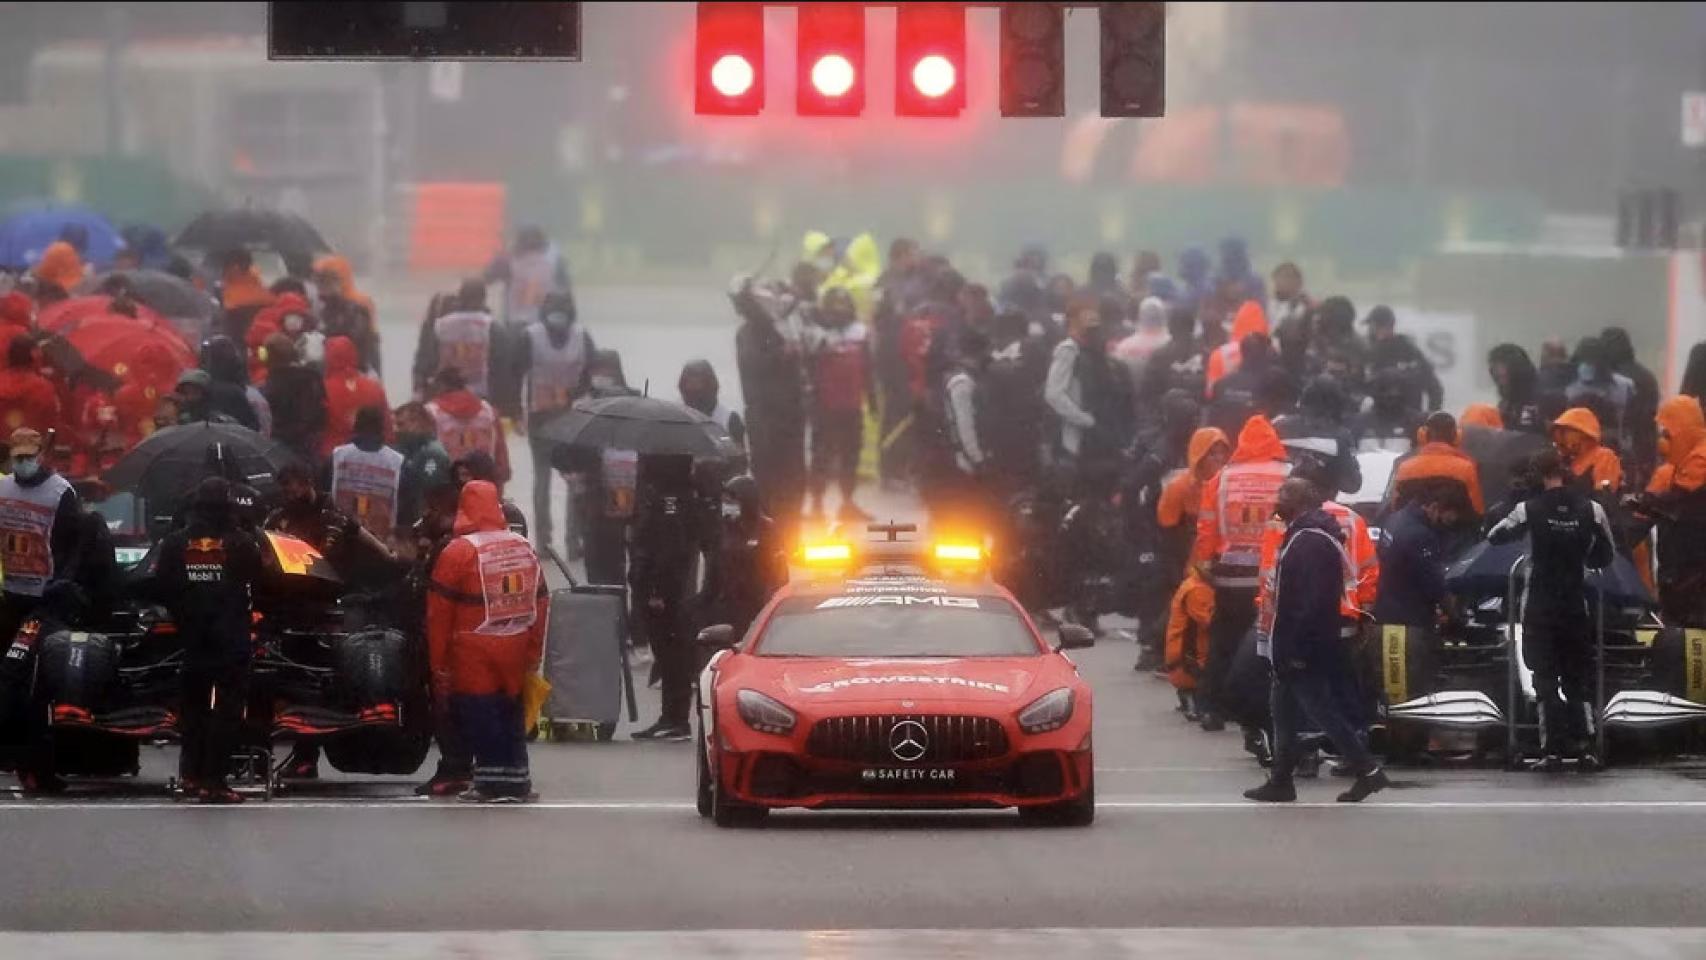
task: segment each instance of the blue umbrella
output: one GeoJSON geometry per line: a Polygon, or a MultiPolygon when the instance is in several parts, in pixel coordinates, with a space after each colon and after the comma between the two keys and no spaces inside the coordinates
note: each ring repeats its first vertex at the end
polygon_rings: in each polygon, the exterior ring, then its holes
{"type": "Polygon", "coordinates": [[[0,224],[0,267],[21,270],[33,265],[49,245],[60,238],[67,227],[81,228],[88,237],[83,259],[101,268],[110,265],[118,251],[124,247],[124,242],[112,224],[97,212],[82,206],[46,205],[20,210],[0,224]]]}

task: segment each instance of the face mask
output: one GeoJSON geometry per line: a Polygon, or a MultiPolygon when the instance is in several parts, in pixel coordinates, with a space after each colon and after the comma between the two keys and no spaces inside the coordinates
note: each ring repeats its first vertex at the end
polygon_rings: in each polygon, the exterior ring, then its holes
{"type": "Polygon", "coordinates": [[[741,506],[737,503],[728,501],[724,501],[721,506],[721,512],[724,519],[731,520],[739,519],[743,512],[741,506]]]}
{"type": "Polygon", "coordinates": [[[545,316],[543,322],[547,329],[556,333],[561,333],[567,331],[570,326],[570,320],[566,314],[558,313],[553,313],[545,316]]]}
{"type": "Polygon", "coordinates": [[[39,461],[33,457],[21,458],[14,459],[13,472],[16,478],[21,481],[27,481],[35,478],[42,471],[39,461]]]}
{"type": "Polygon", "coordinates": [[[1591,381],[1595,379],[1595,368],[1589,364],[1583,363],[1578,365],[1578,379],[1585,382],[1591,381]]]}
{"type": "Polygon", "coordinates": [[[302,331],[304,321],[302,317],[296,314],[292,314],[285,317],[283,327],[289,333],[296,334],[302,331]]]}
{"type": "Polygon", "coordinates": [[[593,389],[601,391],[611,390],[617,388],[617,382],[613,377],[603,376],[592,376],[591,383],[593,389]]]}

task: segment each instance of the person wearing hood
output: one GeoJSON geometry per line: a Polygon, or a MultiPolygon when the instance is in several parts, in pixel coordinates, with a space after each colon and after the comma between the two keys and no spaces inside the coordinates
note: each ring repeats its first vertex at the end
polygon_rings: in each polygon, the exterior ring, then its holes
{"type": "Polygon", "coordinates": [[[58,240],[46,247],[30,273],[36,282],[36,302],[43,306],[66,299],[82,284],[86,273],[86,265],[74,246],[65,240],[58,240]]]}
{"type": "Polygon", "coordinates": [[[1328,376],[1318,376],[1308,382],[1302,393],[1299,412],[1278,417],[1273,424],[1294,462],[1315,461],[1331,476],[1333,492],[1352,493],[1362,488],[1362,476],[1352,433],[1344,423],[1348,403],[1337,381],[1328,376]]]}
{"type": "Polygon", "coordinates": [[[1219,270],[1215,277],[1216,285],[1229,290],[1238,301],[1252,300],[1262,304],[1268,300],[1265,284],[1251,264],[1246,242],[1242,237],[1229,236],[1221,240],[1219,247],[1219,270]]]}
{"type": "Polygon", "coordinates": [[[1382,305],[1373,308],[1364,321],[1369,330],[1368,375],[1371,381],[1395,380],[1404,387],[1403,407],[1417,414],[1439,410],[1443,404],[1443,389],[1432,364],[1410,338],[1396,333],[1396,316],[1389,307],[1382,305]]]}
{"type": "Polygon", "coordinates": [[[1486,535],[1488,542],[1497,545],[1527,538],[1530,562],[1527,582],[1518,616],[1523,627],[1522,652],[1531,674],[1541,727],[1541,770],[1561,770],[1563,755],[1574,747],[1588,769],[1598,765],[1591,746],[1595,718],[1591,692],[1595,656],[1586,580],[1587,568],[1602,568],[1613,560],[1615,539],[1604,508],[1570,480],[1574,471],[1556,451],[1544,451],[1536,456],[1532,469],[1542,482],[1542,492],[1520,503],[1486,535]]]}
{"type": "Polygon", "coordinates": [[[1207,254],[1199,248],[1191,247],[1182,251],[1178,259],[1177,276],[1182,288],[1179,306],[1195,317],[1202,303],[1209,297],[1211,290],[1209,277],[1211,262],[1207,254]]]}
{"type": "Polygon", "coordinates": [[[472,481],[461,489],[453,538],[432,567],[427,605],[427,634],[435,704],[444,705],[473,756],[472,787],[457,798],[466,802],[495,803],[525,802],[533,798],[522,711],[522,692],[528,675],[536,673],[542,660],[544,635],[549,616],[549,596],[540,564],[526,538],[508,531],[495,487],[486,481],[472,481]]]}
{"type": "Polygon", "coordinates": [[[538,226],[524,226],[519,230],[510,250],[499,254],[484,272],[483,279],[487,284],[498,283],[504,285],[504,323],[512,329],[521,330],[538,319],[546,297],[552,294],[573,295],[567,262],[558,249],[538,226]]]}
{"type": "MultiPolygon", "coordinates": [[[[1207,424],[1219,428],[1229,436],[1236,435],[1250,417],[1258,412],[1273,414],[1266,401],[1276,393],[1277,381],[1288,379],[1275,361],[1270,339],[1265,333],[1257,332],[1247,335],[1239,346],[1240,365],[1234,372],[1216,381],[1211,389],[1205,419],[1207,424]]],[[[1289,388],[1290,398],[1296,398],[1295,386],[1289,388]]]]}
{"type": "Polygon", "coordinates": [[[1543,434],[1547,426],[1540,412],[1541,403],[1537,371],[1527,352],[1517,344],[1503,343],[1496,346],[1489,352],[1487,362],[1489,374],[1499,394],[1498,410],[1505,429],[1528,433],[1543,434]]]}
{"type": "Polygon", "coordinates": [[[161,595],[172,616],[184,648],[182,739],[180,777],[184,794],[207,804],[235,804],[243,801],[225,782],[240,731],[250,669],[251,593],[263,570],[260,543],[236,521],[226,480],[208,476],[197,487],[187,525],[167,535],[160,545],[157,577],[161,595]]]}
{"type": "Polygon", "coordinates": [[[1386,511],[1399,510],[1428,490],[1450,486],[1454,488],[1475,519],[1486,511],[1476,462],[1459,447],[1460,437],[1456,419],[1444,411],[1429,415],[1421,430],[1422,444],[1418,450],[1398,463],[1392,477],[1386,511]]]}
{"type": "Polygon", "coordinates": [[[612,349],[594,349],[588,367],[588,397],[592,399],[602,399],[625,396],[638,396],[639,392],[631,387],[626,380],[620,352],[612,349]]]}
{"type": "Polygon", "coordinates": [[[280,333],[270,338],[265,345],[268,374],[266,379],[265,396],[273,412],[273,438],[287,446],[299,457],[310,463],[320,456],[322,436],[326,428],[328,406],[324,381],[315,371],[299,362],[296,346],[287,334],[280,333]]]}
{"type": "Polygon", "coordinates": [[[216,334],[201,345],[200,368],[209,374],[208,407],[212,413],[224,416],[248,429],[261,432],[261,419],[254,403],[250,400],[245,361],[241,352],[230,338],[216,334]]]}
{"type": "Polygon", "coordinates": [[[360,370],[381,376],[381,357],[376,308],[371,298],[356,287],[352,268],[347,259],[339,255],[327,255],[313,263],[313,277],[320,301],[318,313],[321,327],[327,339],[339,336],[349,337],[357,347],[360,370]]]}
{"type": "Polygon", "coordinates": [[[1694,345],[1690,350],[1679,391],[1679,393],[1700,400],[1706,396],[1706,341],[1694,345]]]}
{"type": "Polygon", "coordinates": [[[130,372],[114,396],[118,432],[128,446],[133,446],[154,432],[153,418],[160,399],[170,394],[176,385],[180,370],[170,351],[158,343],[149,342],[142,345],[130,367],[130,372]]]}
{"type": "Polygon", "coordinates": [[[359,355],[356,345],[348,337],[333,336],[326,343],[326,367],[323,384],[326,399],[327,421],[321,444],[320,454],[322,458],[330,456],[334,449],[350,442],[357,431],[355,422],[359,412],[368,409],[378,410],[381,418],[381,439],[388,438],[393,433],[388,403],[383,386],[377,378],[362,373],[359,367],[359,355]]]}
{"type": "Polygon", "coordinates": [[[7,345],[6,368],[0,372],[0,425],[9,430],[28,427],[45,433],[59,428],[62,410],[58,392],[51,380],[39,373],[33,342],[28,336],[15,336],[7,345]]]}
{"type": "MultiPolygon", "coordinates": [[[[766,512],[786,530],[792,530],[798,518],[805,489],[807,471],[805,446],[807,412],[804,369],[798,340],[786,334],[767,303],[750,281],[740,283],[729,298],[742,323],[736,334],[737,365],[744,401],[751,471],[765,499],[766,512]]],[[[902,428],[897,426],[888,436],[894,437],[902,428]]]]}
{"type": "Polygon", "coordinates": [[[436,395],[426,406],[435,423],[437,437],[453,460],[459,460],[468,453],[483,453],[492,458],[496,466],[496,482],[501,489],[511,478],[507,439],[502,423],[492,405],[478,396],[468,388],[459,371],[454,368],[446,368],[438,373],[434,380],[436,395]]]}
{"type": "Polygon", "coordinates": [[[1144,376],[1148,369],[1151,359],[1169,340],[1168,325],[1168,309],[1166,303],[1158,297],[1148,296],[1138,304],[1136,330],[1121,340],[1112,351],[1113,357],[1124,365],[1130,378],[1134,395],[1142,395],[1144,391],[1144,376]]]}
{"type": "Polygon", "coordinates": [[[748,475],[733,477],[723,486],[717,546],[706,573],[697,605],[704,625],[731,624],[736,638],[744,635],[775,591],[788,580],[788,563],[785,546],[775,524],[763,511],[756,482],[748,475]]]}
{"type": "Polygon", "coordinates": [[[1592,495],[1606,492],[1614,495],[1622,488],[1623,474],[1621,461],[1616,452],[1602,445],[1600,421],[1587,407],[1574,407],[1567,410],[1550,424],[1552,439],[1571,476],[1592,495]]]}
{"type": "MultiPolygon", "coordinates": [[[[1189,563],[1203,486],[1219,472],[1230,454],[1231,446],[1224,433],[1214,427],[1198,428],[1190,435],[1185,467],[1167,472],[1154,506],[1156,534],[1157,572],[1144,598],[1148,601],[1139,614],[1141,638],[1147,642],[1140,663],[1145,667],[1159,640],[1163,661],[1173,676],[1175,688],[1195,690],[1195,679],[1206,665],[1208,647],[1206,630],[1212,618],[1213,588],[1203,573],[1195,573],[1191,590],[1207,590],[1206,606],[1202,596],[1179,596],[1181,574],[1191,578],[1196,568],[1189,563]],[[1175,619],[1181,615],[1181,603],[1186,614],[1203,613],[1200,641],[1192,644],[1190,682],[1187,688],[1176,673],[1183,655],[1175,646],[1186,626],[1175,619]]],[[[1194,699],[1187,714],[1192,720],[1199,719],[1194,699]]]]}
{"type": "MultiPolygon", "coordinates": [[[[1575,356],[1576,368],[1575,379],[1564,389],[1566,399],[1571,407],[1586,407],[1595,410],[1603,431],[1605,443],[1620,450],[1629,450],[1632,464],[1636,459],[1626,443],[1630,410],[1636,400],[1635,385],[1631,379],[1613,371],[1605,345],[1598,337],[1586,337],[1579,342],[1575,356]]],[[[1648,418],[1656,413],[1656,401],[1653,409],[1648,418]]]]}
{"type": "MultiPolygon", "coordinates": [[[[589,393],[591,362],[597,348],[583,326],[578,323],[575,302],[565,294],[551,294],[543,303],[539,321],[529,325],[517,342],[515,366],[522,373],[518,383],[526,403],[509,408],[519,431],[528,436],[533,468],[533,513],[536,542],[548,550],[553,534],[551,507],[553,476],[552,460],[557,444],[538,435],[537,428],[570,409],[574,402],[589,393]]],[[[577,511],[571,499],[566,514],[566,557],[577,560],[582,553],[576,525],[577,511]]]]}
{"type": "Polygon", "coordinates": [[[1273,514],[1287,526],[1278,553],[1272,593],[1273,617],[1266,648],[1272,668],[1271,708],[1275,742],[1274,757],[1266,783],[1243,794],[1256,802],[1289,802],[1297,799],[1293,776],[1304,752],[1299,735],[1305,724],[1324,733],[1357,778],[1351,787],[1338,796],[1339,802],[1359,802],[1391,784],[1368,748],[1365,726],[1345,705],[1355,701],[1355,674],[1343,638],[1346,585],[1352,567],[1340,522],[1322,508],[1322,491],[1310,480],[1300,477],[1286,480],[1276,492],[1273,514]]]}
{"type": "Polygon", "coordinates": [[[1464,428],[1475,427],[1490,430],[1505,430],[1501,411],[1493,405],[1482,403],[1472,403],[1465,407],[1458,419],[1459,424],[1464,428]]]}
{"type": "Polygon", "coordinates": [[[1257,414],[1244,423],[1227,466],[1203,483],[1193,561],[1207,570],[1216,595],[1208,668],[1204,675],[1204,698],[1210,715],[1204,720],[1207,729],[1222,729],[1220,692],[1234,655],[1244,635],[1255,622],[1261,540],[1280,488],[1291,472],[1286,449],[1267,417],[1257,414]]]}
{"type": "Polygon", "coordinates": [[[1660,402],[1660,388],[1656,376],[1638,361],[1630,335],[1622,326],[1610,326],[1603,331],[1600,338],[1606,361],[1614,375],[1625,377],[1633,384],[1633,394],[1625,414],[1632,462],[1638,466],[1643,475],[1654,468],[1657,457],[1656,415],[1660,402]]]}
{"type": "Polygon", "coordinates": [[[1209,354],[1206,378],[1207,395],[1212,396],[1215,385],[1222,378],[1238,371],[1243,363],[1242,346],[1245,339],[1255,334],[1268,335],[1269,327],[1267,318],[1260,303],[1254,300],[1244,301],[1234,316],[1231,339],[1209,354]]]}
{"type": "Polygon", "coordinates": [[[840,492],[840,518],[850,522],[869,518],[854,500],[860,456],[864,438],[864,410],[867,400],[873,400],[874,383],[870,375],[869,336],[865,325],[857,320],[852,297],[843,290],[829,289],[823,295],[817,326],[808,331],[807,354],[813,390],[811,469],[804,516],[828,513],[825,494],[832,480],[840,492]]]}
{"type": "Polygon", "coordinates": [[[714,368],[708,360],[696,359],[684,364],[678,378],[678,391],[683,405],[710,418],[720,426],[736,446],[744,449],[746,444],[746,430],[744,421],[739,413],[720,403],[720,381],[714,368]]]}
{"type": "Polygon", "coordinates": [[[1644,492],[1628,501],[1638,518],[1658,528],[1656,590],[1665,623],[1690,627],[1706,626],[1706,494],[1706,420],[1698,399],[1681,394],[1666,401],[1656,415],[1657,447],[1661,460],[1644,492]]]}

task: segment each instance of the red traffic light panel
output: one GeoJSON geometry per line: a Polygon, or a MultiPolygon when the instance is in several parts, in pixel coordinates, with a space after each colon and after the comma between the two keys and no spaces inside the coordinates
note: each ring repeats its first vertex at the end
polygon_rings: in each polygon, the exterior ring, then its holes
{"type": "Polygon", "coordinates": [[[756,115],[763,109],[765,96],[763,4],[755,2],[702,2],[697,5],[697,24],[695,54],[695,109],[697,113],[716,115],[756,115]]]}
{"type": "Polygon", "coordinates": [[[798,8],[798,28],[796,94],[796,109],[799,114],[813,116],[859,116],[865,106],[865,29],[863,4],[853,3],[802,3],[798,8]]]}
{"type": "Polygon", "coordinates": [[[966,104],[966,34],[964,5],[956,3],[912,2],[898,4],[896,10],[896,59],[895,108],[897,115],[931,117],[957,116],[966,104]]]}

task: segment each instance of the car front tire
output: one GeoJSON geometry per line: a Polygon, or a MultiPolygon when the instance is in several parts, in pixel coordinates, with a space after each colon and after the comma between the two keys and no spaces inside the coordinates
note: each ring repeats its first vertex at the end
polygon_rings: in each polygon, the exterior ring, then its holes
{"type": "Polygon", "coordinates": [[[697,763],[696,762],[697,773],[696,810],[701,817],[710,817],[713,812],[713,794],[710,771],[707,755],[708,744],[702,732],[696,743],[697,763]]]}
{"type": "Polygon", "coordinates": [[[1093,824],[1095,816],[1095,800],[1094,781],[1092,780],[1078,797],[1062,803],[1020,808],[1020,816],[1023,821],[1041,826],[1066,827],[1087,827],[1093,824]]]}
{"type": "Polygon", "coordinates": [[[720,771],[711,772],[707,765],[707,778],[709,790],[710,817],[717,826],[723,828],[733,828],[759,825],[765,820],[769,812],[767,808],[742,804],[729,798],[723,787],[720,771]]]}

